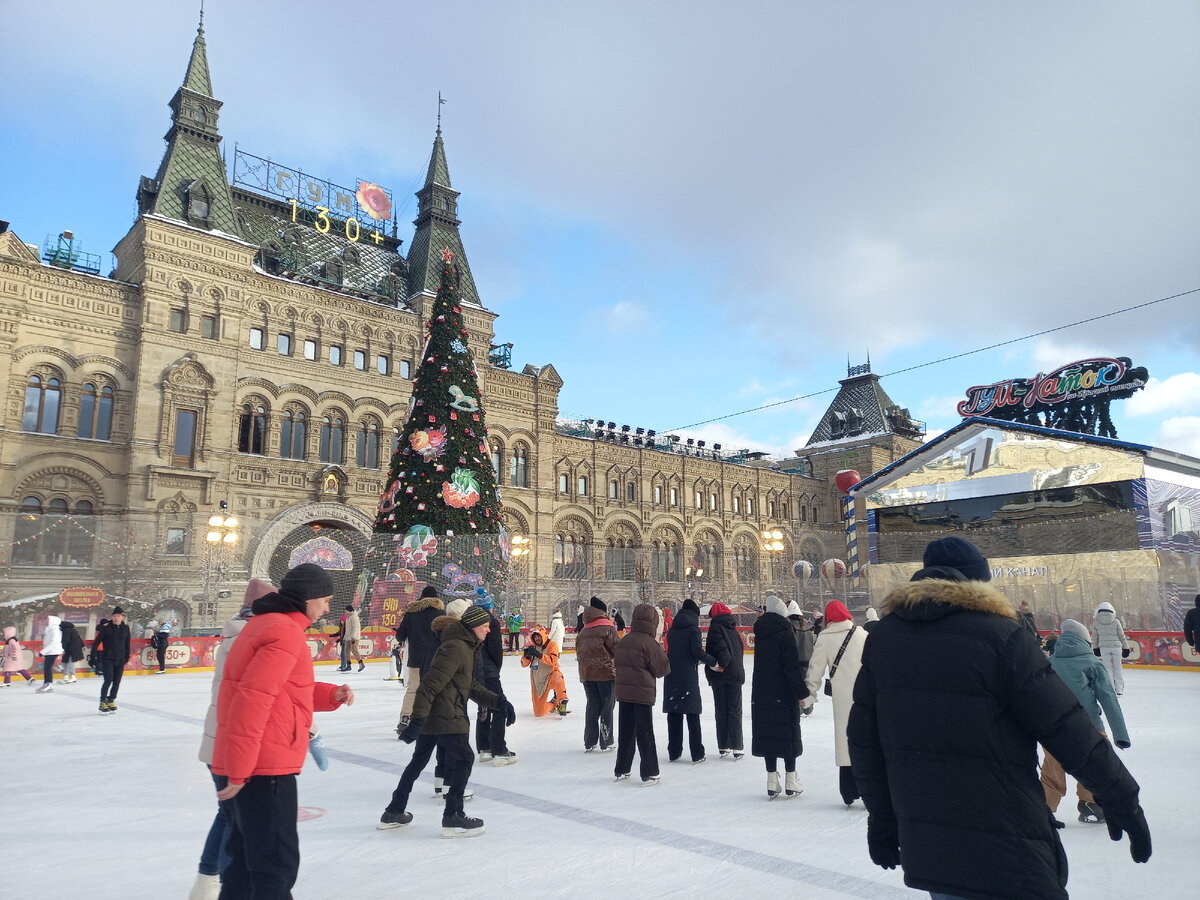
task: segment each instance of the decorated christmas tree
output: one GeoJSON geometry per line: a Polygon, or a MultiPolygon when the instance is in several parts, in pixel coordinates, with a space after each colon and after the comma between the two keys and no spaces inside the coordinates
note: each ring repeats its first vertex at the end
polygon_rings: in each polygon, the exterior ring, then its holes
{"type": "Polygon", "coordinates": [[[507,556],[507,542],[502,523],[502,510],[488,446],[485,418],[473,356],[468,346],[458,294],[458,276],[451,251],[442,252],[441,276],[404,424],[378,507],[372,543],[356,593],[366,600],[369,595],[368,621],[384,625],[428,584],[434,584],[444,596],[474,597],[478,588],[494,589],[507,556]]]}

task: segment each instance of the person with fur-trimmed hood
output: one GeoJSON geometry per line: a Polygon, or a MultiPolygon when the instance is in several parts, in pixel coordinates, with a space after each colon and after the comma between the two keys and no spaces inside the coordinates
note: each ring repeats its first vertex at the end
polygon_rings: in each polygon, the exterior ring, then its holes
{"type": "Polygon", "coordinates": [[[599,597],[592,597],[582,614],[584,624],[576,636],[575,647],[580,679],[584,686],[586,703],[583,740],[586,752],[612,750],[615,743],[615,735],[613,726],[615,665],[615,653],[618,640],[618,633],[614,623],[607,615],[607,606],[599,597]]]}
{"type": "Polygon", "coordinates": [[[826,627],[817,638],[806,674],[806,685],[815,702],[819,697],[822,679],[827,670],[834,714],[835,762],[839,769],[839,791],[846,806],[852,805],[859,796],[853,777],[846,733],[850,710],[853,703],[853,690],[860,666],[863,647],[867,638],[866,630],[856,626],[847,608],[841,601],[835,600],[825,606],[826,627]]]}
{"type": "Polygon", "coordinates": [[[655,633],[659,620],[659,612],[651,604],[640,604],[633,611],[630,630],[618,643],[614,661],[615,667],[614,693],[618,704],[618,732],[616,757],[614,769],[615,781],[620,782],[630,777],[635,749],[638,755],[641,780],[644,786],[655,786],[661,782],[653,724],[653,708],[657,694],[656,680],[663,677],[670,671],[670,663],[655,633]]]}
{"type": "Polygon", "coordinates": [[[936,893],[975,898],[1066,898],[1067,859],[1051,819],[1037,771],[1038,743],[1093,792],[1104,810],[1113,840],[1128,832],[1133,860],[1144,863],[1151,855],[1150,833],[1138,799],[1139,788],[1061,678],[1054,674],[1036,639],[1019,624],[1012,602],[986,583],[992,575],[986,558],[968,541],[952,536],[931,542],[924,551],[923,569],[881,601],[881,621],[865,644],[847,731],[854,777],[868,811],[867,845],[871,861],[886,869],[901,865],[907,886],[936,893]]]}
{"type": "Polygon", "coordinates": [[[534,715],[539,718],[555,711],[561,716],[566,716],[568,699],[565,679],[559,666],[560,645],[549,638],[545,628],[536,625],[530,632],[529,643],[524,649],[521,660],[522,667],[530,669],[532,703],[534,715]]]}
{"type": "Polygon", "coordinates": [[[422,591],[420,597],[405,609],[399,626],[395,629],[395,638],[398,643],[408,643],[405,655],[407,664],[407,678],[406,689],[402,704],[401,716],[396,729],[398,735],[407,725],[411,716],[413,703],[418,689],[422,672],[428,668],[438,645],[431,628],[433,620],[444,613],[445,608],[434,585],[427,585],[422,591]]]}
{"type": "Polygon", "coordinates": [[[731,611],[727,605],[717,602],[710,607],[710,620],[704,651],[716,660],[716,665],[706,666],[705,676],[713,692],[718,750],[720,758],[738,760],[744,757],[744,745],[742,721],[742,694],[745,677],[744,660],[744,644],[731,611]]]}
{"type": "Polygon", "coordinates": [[[767,794],[770,801],[781,795],[786,799],[797,797],[803,790],[796,772],[796,759],[803,751],[800,723],[801,706],[811,706],[797,650],[794,631],[787,619],[787,607],[777,595],[767,595],[764,612],[754,623],[755,651],[751,691],[752,754],[764,759],[767,775],[767,794]],[[784,762],[785,784],[781,790],[778,771],[780,757],[784,762]]]}
{"type": "Polygon", "coordinates": [[[1097,608],[1093,619],[1091,643],[1094,655],[1100,658],[1108,670],[1117,695],[1122,695],[1124,690],[1123,665],[1122,660],[1129,657],[1131,650],[1120,619],[1116,615],[1115,610],[1111,603],[1101,602],[1097,608]]]}
{"type": "Polygon", "coordinates": [[[682,756],[684,723],[686,718],[691,760],[693,764],[703,763],[706,759],[701,730],[702,697],[699,689],[698,664],[716,666],[715,658],[704,651],[699,624],[699,607],[692,598],[686,598],[667,633],[667,652],[671,665],[671,670],[663,681],[663,710],[667,717],[668,735],[668,758],[672,763],[682,756]]]}

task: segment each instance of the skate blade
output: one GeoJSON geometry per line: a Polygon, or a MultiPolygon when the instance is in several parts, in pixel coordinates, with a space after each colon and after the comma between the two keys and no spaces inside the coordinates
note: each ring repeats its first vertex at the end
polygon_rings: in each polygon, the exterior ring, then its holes
{"type": "Polygon", "coordinates": [[[376,828],[378,830],[391,830],[406,827],[412,823],[390,823],[378,822],[376,828]]]}
{"type": "Polygon", "coordinates": [[[442,828],[442,838],[448,838],[474,837],[482,834],[485,829],[483,825],[478,828],[470,829],[442,828]]]}

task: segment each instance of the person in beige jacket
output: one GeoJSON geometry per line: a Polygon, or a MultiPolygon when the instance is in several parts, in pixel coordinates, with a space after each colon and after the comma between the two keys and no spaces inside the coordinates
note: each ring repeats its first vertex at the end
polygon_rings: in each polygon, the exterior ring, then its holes
{"type": "Polygon", "coordinates": [[[853,777],[847,737],[847,727],[853,700],[853,690],[861,664],[863,648],[867,635],[864,629],[856,626],[846,606],[836,599],[825,606],[825,626],[817,637],[807,671],[806,684],[813,700],[825,695],[821,683],[828,669],[832,692],[835,738],[835,761],[839,768],[839,788],[843,800],[848,807],[860,796],[853,777]]]}

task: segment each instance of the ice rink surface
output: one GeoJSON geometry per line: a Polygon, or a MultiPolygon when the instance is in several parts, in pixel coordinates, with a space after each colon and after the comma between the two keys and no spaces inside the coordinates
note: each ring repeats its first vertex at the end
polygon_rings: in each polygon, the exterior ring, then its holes
{"type": "MultiPolygon", "coordinates": [[[[470,783],[476,794],[466,811],[485,820],[484,835],[449,840],[440,836],[441,801],[432,800],[432,764],[409,801],[416,820],[406,828],[378,832],[374,827],[412,750],[394,736],[404,687],[386,680],[385,662],[340,677],[334,666],[317,666],[318,680],[350,683],[357,697],[353,707],[317,716],[329,750],[330,768],[322,773],[309,759],[299,780],[301,864],[295,897],[480,897],[528,891],[538,896],[891,898],[928,896],[904,887],[900,873],[872,866],[865,847],[866,814],[860,802],[847,809],[838,797],[830,701],[824,697],[803,724],[804,752],[797,766],[805,791],[797,800],[767,802],[763,761],[748,755],[739,762],[717,759],[711,697],[704,685],[706,764],[666,763],[666,717],[655,714],[663,783],[644,789],[636,778],[613,784],[614,753],[583,753],[582,692],[573,655],[562,657],[573,715],[533,718],[527,673],[515,657],[506,657],[502,681],[519,714],[508,740],[520,762],[503,768],[477,762],[470,783]]],[[[22,683],[0,690],[0,718],[5,745],[1,898],[80,891],[93,900],[129,897],[186,898],[216,804],[209,774],[196,757],[212,674],[174,672],[124,679],[116,716],[98,715],[98,680],[89,678],[40,696],[22,683]]],[[[1112,843],[1104,826],[1080,824],[1071,793],[1060,808],[1073,897],[1195,896],[1195,792],[1200,726],[1200,674],[1127,669],[1123,707],[1134,745],[1120,757],[1139,780],[1155,850],[1148,865],[1134,865],[1126,842],[1112,843]]],[[[746,683],[744,724],[749,747],[749,687],[746,683]]]]}

